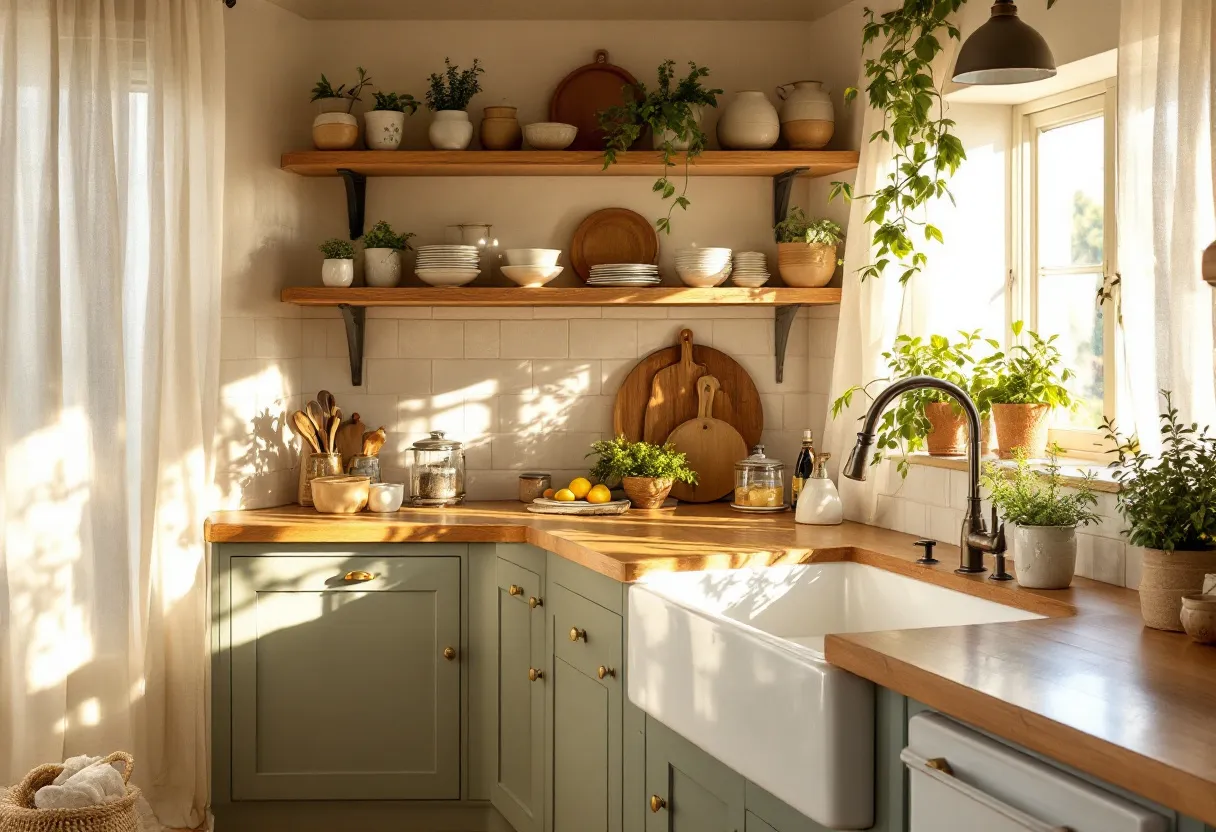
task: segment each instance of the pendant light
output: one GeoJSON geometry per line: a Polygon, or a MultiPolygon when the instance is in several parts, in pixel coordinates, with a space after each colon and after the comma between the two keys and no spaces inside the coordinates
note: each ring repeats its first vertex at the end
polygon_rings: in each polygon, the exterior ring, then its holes
{"type": "Polygon", "coordinates": [[[1046,40],[1032,27],[1020,20],[1014,0],[995,0],[989,20],[972,34],[962,46],[956,63],[953,81],[964,84],[995,85],[1026,83],[1056,76],[1056,63],[1046,40]]]}

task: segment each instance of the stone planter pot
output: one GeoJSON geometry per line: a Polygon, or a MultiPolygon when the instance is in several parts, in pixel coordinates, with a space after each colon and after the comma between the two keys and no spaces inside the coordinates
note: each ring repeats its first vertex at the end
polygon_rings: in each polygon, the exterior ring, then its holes
{"type": "Polygon", "coordinates": [[[1017,581],[1022,587],[1040,589],[1065,589],[1070,585],[1075,572],[1077,545],[1075,526],[1029,526],[1013,525],[1013,557],[1017,581]]]}
{"type": "Polygon", "coordinates": [[[925,414],[930,424],[930,431],[926,437],[927,450],[931,456],[957,456],[966,454],[968,446],[968,429],[966,415],[949,402],[929,403],[925,407],[925,414]]]}
{"type": "Polygon", "coordinates": [[[428,130],[428,137],[433,148],[440,150],[464,150],[468,148],[473,136],[473,126],[466,111],[458,110],[442,110],[436,112],[428,130]]]}
{"type": "Polygon", "coordinates": [[[317,150],[347,150],[353,148],[358,139],[358,123],[353,115],[342,112],[320,114],[314,120],[312,130],[312,137],[317,150]]]}
{"type": "MultiPolygon", "coordinates": [[[[667,130],[652,134],[652,142],[654,150],[662,150],[665,141],[670,140],[673,150],[682,152],[688,150],[691,142],[691,138],[679,139],[673,131],[667,130]]],[[[703,107],[694,105],[690,108],[699,129],[703,116],[703,107]]]]}
{"type": "Polygon", "coordinates": [[[364,273],[366,284],[371,287],[382,288],[390,288],[395,287],[400,283],[402,271],[401,254],[398,250],[390,248],[367,248],[364,253],[364,273]]]}
{"type": "Polygon", "coordinates": [[[402,140],[405,120],[405,113],[389,110],[375,110],[364,113],[365,127],[365,139],[368,149],[375,150],[397,150],[402,140]]]}
{"type": "Polygon", "coordinates": [[[1000,459],[1012,459],[1016,448],[1024,448],[1031,458],[1042,458],[1046,456],[1048,437],[1048,419],[1050,408],[1045,404],[993,404],[992,408],[1000,459]]]}
{"type": "Polygon", "coordinates": [[[1183,596],[1202,592],[1205,573],[1216,572],[1216,551],[1165,551],[1145,548],[1143,552],[1143,562],[1139,593],[1142,617],[1146,626],[1156,629],[1182,632],[1183,628],[1180,618],[1183,596]]]}
{"type": "Polygon", "coordinates": [[[745,90],[737,93],[732,101],[723,111],[717,122],[717,135],[719,143],[724,149],[749,150],[764,150],[773,147],[780,136],[781,128],[777,110],[762,91],[754,90],[745,90]]]}
{"type": "Polygon", "coordinates": [[[651,509],[660,507],[666,499],[674,483],[671,478],[623,477],[621,485],[633,508],[646,509],[651,509]]]}
{"type": "Polygon", "coordinates": [[[349,259],[324,259],[322,266],[322,284],[329,287],[348,287],[353,284],[354,276],[354,261],[349,259]]]}
{"type": "Polygon", "coordinates": [[[827,285],[834,275],[837,267],[837,247],[828,243],[778,243],[778,270],[783,280],[788,286],[802,288],[819,288],[827,285]]]}

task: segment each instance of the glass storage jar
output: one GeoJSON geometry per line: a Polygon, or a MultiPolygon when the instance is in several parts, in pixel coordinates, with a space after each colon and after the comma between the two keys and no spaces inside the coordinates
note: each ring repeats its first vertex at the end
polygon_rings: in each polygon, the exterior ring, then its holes
{"type": "Polygon", "coordinates": [[[732,507],[748,510],[782,510],[785,506],[783,483],[784,477],[784,467],[783,462],[765,457],[763,445],[756,445],[752,450],[752,455],[735,463],[735,487],[732,507]]]}
{"type": "Polygon", "coordinates": [[[431,431],[430,438],[417,441],[412,445],[411,480],[411,504],[418,507],[459,505],[465,497],[465,456],[462,442],[445,439],[444,431],[431,431]]]}

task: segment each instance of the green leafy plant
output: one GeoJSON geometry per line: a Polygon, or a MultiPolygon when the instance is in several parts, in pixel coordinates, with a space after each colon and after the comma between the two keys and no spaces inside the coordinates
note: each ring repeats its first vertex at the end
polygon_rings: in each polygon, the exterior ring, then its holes
{"type": "Polygon", "coordinates": [[[371,84],[373,80],[360,65],[357,69],[358,77],[357,82],[348,89],[345,84],[339,84],[335,89],[323,73],[312,91],[310,101],[314,102],[319,100],[335,98],[348,100],[347,113],[351,112],[355,103],[361,100],[361,94],[364,88],[371,84]]]}
{"type": "Polygon", "coordinates": [[[319,244],[318,249],[324,254],[326,259],[354,259],[355,253],[354,246],[350,241],[337,238],[331,238],[319,244]]]}
{"type": "Polygon", "coordinates": [[[1160,414],[1162,450],[1158,457],[1144,453],[1135,437],[1126,438],[1120,435],[1113,421],[1108,419],[1102,424],[1108,439],[1114,444],[1118,459],[1110,464],[1121,487],[1117,499],[1118,509],[1128,525],[1127,537],[1134,546],[1170,551],[1210,550],[1216,547],[1216,439],[1208,435],[1208,426],[1200,430],[1197,423],[1182,424],[1168,390],[1161,390],[1166,409],[1160,414]]]}
{"type": "MultiPolygon", "coordinates": [[[[1075,376],[1069,368],[1060,369],[1062,355],[1054,344],[1059,336],[1053,335],[1046,339],[1032,331],[1027,331],[1030,341],[1029,345],[1019,344],[1012,347],[1006,353],[998,352],[983,360],[983,370],[990,375],[993,382],[980,393],[980,400],[986,408],[994,404],[1046,404],[1053,408],[1060,407],[1071,408],[1075,405],[1068,389],[1062,384],[1075,376]]],[[[1020,336],[1025,326],[1021,320],[1012,325],[1013,336],[1020,336]]]]}
{"type": "Polygon", "coordinates": [[[474,96],[482,90],[478,76],[485,71],[478,59],[474,59],[472,66],[468,69],[461,71],[458,66],[451,64],[449,59],[445,57],[445,71],[443,75],[432,73],[429,77],[430,88],[425,95],[428,108],[433,111],[456,110],[465,110],[474,96]]]}
{"type": "Polygon", "coordinates": [[[837,223],[828,219],[810,220],[799,206],[794,206],[789,211],[786,217],[773,228],[777,243],[797,243],[837,245],[843,240],[843,231],[837,223]]]}
{"type": "Polygon", "coordinates": [[[717,108],[717,96],[724,90],[703,88],[701,80],[709,75],[709,70],[691,61],[689,74],[676,82],[674,70],[675,62],[667,59],[658,67],[658,83],[655,90],[649,92],[643,82],[625,89],[626,103],[606,109],[597,115],[606,135],[604,170],[616,162],[618,153],[628,150],[639,138],[646,127],[662,138],[663,175],[653,184],[653,191],[660,194],[663,200],[672,200],[667,215],[656,220],[656,229],[669,234],[671,218],[676,206],[686,211],[691,202],[686,197],[689,181],[689,167],[693,159],[704,151],[708,139],[699,126],[699,112],[704,107],[717,108]],[[670,180],[670,172],[675,166],[676,142],[688,144],[684,159],[684,183],[679,195],[670,180]]]}
{"type": "Polygon", "coordinates": [[[1041,472],[1032,468],[1024,448],[1015,449],[1015,467],[1011,470],[991,462],[985,465],[981,485],[990,491],[990,501],[999,509],[1006,522],[1022,526],[1053,526],[1074,527],[1097,523],[1100,519],[1094,510],[1097,504],[1097,498],[1093,486],[1094,474],[1088,471],[1077,485],[1066,485],[1058,463],[1059,447],[1054,445],[1048,455],[1048,463],[1041,472]]]}
{"type": "Polygon", "coordinates": [[[366,232],[363,239],[365,249],[376,248],[388,248],[400,250],[412,250],[409,240],[416,235],[410,232],[399,234],[395,233],[388,222],[383,220],[378,222],[366,232]]]}
{"type": "Polygon", "coordinates": [[[386,111],[407,112],[411,115],[416,112],[420,104],[411,94],[406,93],[400,94],[393,92],[385,92],[375,91],[373,97],[375,102],[374,111],[386,111]]]}
{"type": "Polygon", "coordinates": [[[591,470],[591,476],[602,482],[615,483],[625,477],[667,478],[694,485],[697,481],[697,474],[688,467],[686,455],[678,451],[670,444],[658,445],[642,441],[632,442],[622,435],[610,440],[602,440],[594,443],[588,456],[600,456],[591,470]]]}

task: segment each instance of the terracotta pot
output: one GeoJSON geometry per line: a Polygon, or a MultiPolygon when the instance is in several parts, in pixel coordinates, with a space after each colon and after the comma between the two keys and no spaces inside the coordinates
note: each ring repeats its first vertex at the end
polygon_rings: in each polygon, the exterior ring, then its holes
{"type": "Polygon", "coordinates": [[[352,148],[357,142],[359,133],[357,121],[354,116],[346,113],[325,113],[317,116],[314,120],[312,130],[312,135],[315,147],[319,150],[346,150],[352,148]]]}
{"type": "Polygon", "coordinates": [[[634,508],[645,509],[651,509],[660,507],[666,499],[674,483],[671,478],[625,477],[621,482],[623,490],[634,508]]]}
{"type": "Polygon", "coordinates": [[[802,288],[818,288],[828,285],[835,273],[837,265],[837,246],[818,243],[778,243],[778,270],[783,280],[788,286],[802,288]]]}
{"type": "Polygon", "coordinates": [[[1013,559],[1017,581],[1023,587],[1041,589],[1065,589],[1070,585],[1075,571],[1077,549],[1076,526],[1029,526],[1013,525],[1013,559]]]}
{"type": "Polygon", "coordinates": [[[1048,416],[1051,408],[1045,404],[992,404],[999,455],[1001,459],[1013,458],[1015,448],[1024,448],[1030,458],[1042,458],[1046,456],[1048,437],[1048,416]]]}
{"type": "Polygon", "coordinates": [[[483,119],[480,126],[480,141],[483,148],[487,150],[518,150],[522,147],[523,135],[522,129],[514,115],[507,117],[488,115],[491,110],[499,111],[507,108],[499,107],[485,107],[487,115],[483,119]]]}
{"type": "Polygon", "coordinates": [[[964,413],[949,402],[928,403],[925,407],[925,413],[930,425],[930,431],[926,438],[928,453],[934,456],[959,456],[967,453],[968,441],[967,419],[964,413]]]}
{"type": "Polygon", "coordinates": [[[1146,626],[1156,629],[1174,631],[1183,631],[1180,617],[1183,596],[1202,592],[1205,573],[1216,572],[1216,550],[1200,551],[1167,551],[1145,548],[1143,552],[1143,562],[1139,593],[1142,617],[1146,626]]]}

